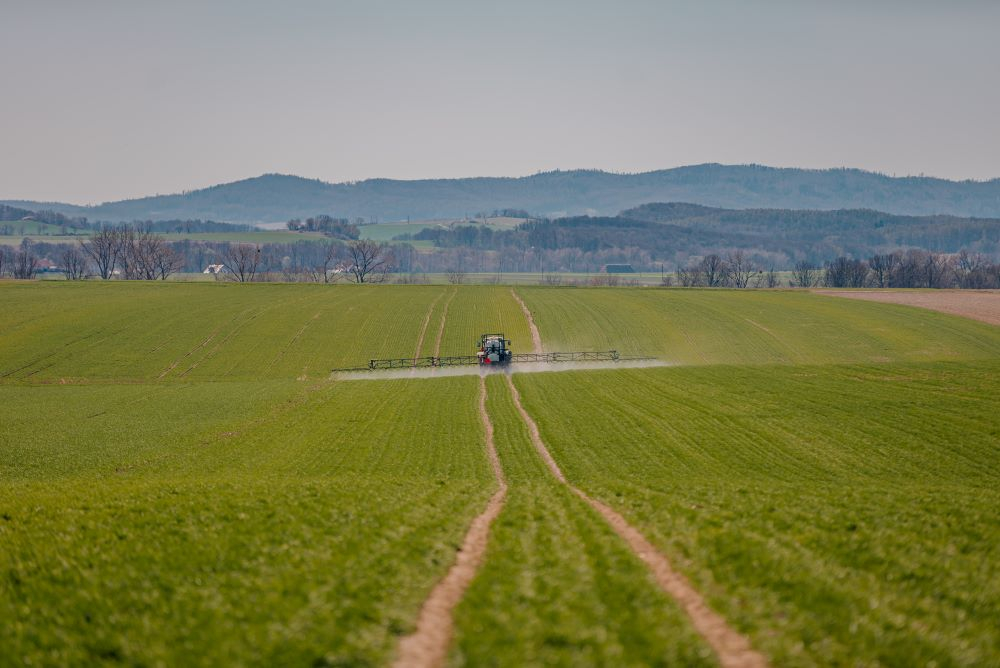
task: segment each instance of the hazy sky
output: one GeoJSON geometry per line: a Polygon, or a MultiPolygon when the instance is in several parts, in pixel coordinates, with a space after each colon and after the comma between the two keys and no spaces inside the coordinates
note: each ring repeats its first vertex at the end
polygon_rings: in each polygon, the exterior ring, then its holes
{"type": "Polygon", "coordinates": [[[1000,2],[895,0],[787,1],[518,1],[282,2],[0,0],[0,197],[90,202],[186,190],[272,171],[337,181],[376,177],[410,178],[529,174],[540,170],[582,168],[640,171],[704,162],[761,163],[779,166],[852,166],[895,173],[978,179],[1000,177],[1000,2]]]}

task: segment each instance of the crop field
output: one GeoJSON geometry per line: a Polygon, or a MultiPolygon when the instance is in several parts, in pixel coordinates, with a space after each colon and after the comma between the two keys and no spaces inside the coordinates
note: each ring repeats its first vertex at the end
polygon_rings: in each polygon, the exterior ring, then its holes
{"type": "Polygon", "coordinates": [[[1000,361],[972,365],[955,363],[811,367],[712,367],[514,376],[527,406],[567,477],[624,512],[708,594],[713,605],[779,664],[990,664],[997,659],[1000,637],[995,621],[1000,615],[1000,451],[1000,361]]]}
{"type": "MultiPolygon", "coordinates": [[[[322,241],[329,238],[317,232],[295,232],[279,230],[255,230],[231,232],[178,232],[160,233],[169,242],[188,240],[193,241],[246,243],[294,243],[298,241],[322,241]]],[[[0,244],[15,246],[20,244],[25,237],[33,241],[53,243],[74,243],[87,238],[92,233],[87,230],[69,230],[69,234],[63,234],[61,226],[30,221],[17,221],[6,223],[0,222],[0,226],[9,226],[14,234],[0,235],[0,244]]]]}
{"type": "Polygon", "coordinates": [[[643,537],[746,648],[747,665],[995,665],[1000,658],[1000,327],[908,306],[843,299],[805,292],[424,285],[374,286],[0,282],[0,648],[0,664],[388,665],[409,638],[423,639],[424,603],[464,559],[460,548],[499,487],[490,459],[494,447],[506,492],[472,579],[437,621],[440,655],[448,665],[716,665],[730,659],[695,604],[669,586],[621,527],[643,537]],[[657,356],[667,367],[550,373],[476,376],[343,380],[329,370],[366,364],[369,358],[470,354],[479,333],[503,331],[519,353],[532,350],[531,330],[515,294],[523,300],[547,350],[609,349],[657,356]]]}
{"type": "Polygon", "coordinates": [[[717,364],[749,365],[778,363],[811,365],[849,362],[882,364],[891,362],[995,359],[1000,348],[1000,329],[926,310],[894,305],[858,302],[795,291],[642,290],[521,287],[517,289],[530,309],[547,349],[619,349],[622,353],[654,355],[666,361],[684,365],[717,364]]]}

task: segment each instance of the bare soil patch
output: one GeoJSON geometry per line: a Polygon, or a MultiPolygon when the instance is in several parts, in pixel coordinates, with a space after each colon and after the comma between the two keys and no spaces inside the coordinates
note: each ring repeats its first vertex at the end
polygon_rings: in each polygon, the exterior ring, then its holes
{"type": "Polygon", "coordinates": [[[394,666],[401,668],[441,666],[444,662],[454,632],[453,610],[460,601],[482,562],[487,548],[490,525],[501,511],[507,492],[507,486],[494,443],[494,428],[486,410],[487,391],[484,377],[480,378],[480,390],[479,413],[485,428],[487,452],[498,487],[484,511],[474,519],[457,554],[455,562],[445,577],[435,587],[422,606],[414,633],[402,639],[394,666]]]}
{"type": "Polygon", "coordinates": [[[752,648],[748,639],[729,626],[723,617],[710,608],[702,596],[683,575],[672,568],[666,556],[661,553],[636,529],[629,524],[621,515],[605,504],[593,498],[569,483],[542,441],[537,425],[523,407],[519,393],[508,375],[506,379],[516,408],[528,428],[533,444],[552,474],[600,514],[638,557],[647,565],[661,589],[676,600],[689,617],[694,627],[714,650],[722,666],[728,668],[761,668],[768,665],[767,659],[752,648]]]}
{"type": "Polygon", "coordinates": [[[864,300],[913,306],[965,317],[1000,326],[1000,290],[950,290],[916,291],[881,290],[815,290],[820,294],[864,300]]]}

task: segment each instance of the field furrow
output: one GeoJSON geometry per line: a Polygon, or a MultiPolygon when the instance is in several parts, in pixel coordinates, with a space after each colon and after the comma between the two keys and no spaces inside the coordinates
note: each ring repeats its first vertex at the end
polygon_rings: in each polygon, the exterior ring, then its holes
{"type": "Polygon", "coordinates": [[[998,637],[984,622],[1000,613],[1000,579],[994,565],[1000,520],[998,440],[998,361],[973,365],[946,363],[884,367],[710,367],[514,376],[528,411],[538,422],[541,434],[568,479],[621,514],[670,557],[715,608],[779,664],[862,662],[979,664],[993,655],[998,637]],[[624,404],[643,428],[633,427],[619,416],[624,404]],[[705,420],[711,412],[724,419],[705,420]]]}

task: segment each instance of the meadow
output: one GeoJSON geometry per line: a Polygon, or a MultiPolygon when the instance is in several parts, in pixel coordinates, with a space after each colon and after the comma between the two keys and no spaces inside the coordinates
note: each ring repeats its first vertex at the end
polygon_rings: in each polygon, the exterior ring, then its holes
{"type": "MultiPolygon", "coordinates": [[[[467,527],[496,489],[485,450],[475,377],[338,380],[329,370],[381,357],[469,354],[480,332],[504,331],[518,352],[532,349],[529,325],[509,286],[369,286],[8,282],[0,284],[0,606],[0,655],[18,663],[382,665],[392,660],[400,638],[413,631],[422,601],[450,568],[467,527]]],[[[1000,538],[1000,328],[915,308],[788,291],[518,288],[548,350],[605,349],[658,356],[671,367],[513,375],[527,410],[569,482],[619,511],[682,571],[720,614],[776,665],[987,665],[1000,661],[998,549],[1000,538]]],[[[502,376],[486,379],[496,447],[510,489],[477,575],[454,612],[451,665],[711,665],[717,659],[678,604],[654,584],[645,565],[588,505],[552,477],[534,449],[502,376]]]]}

